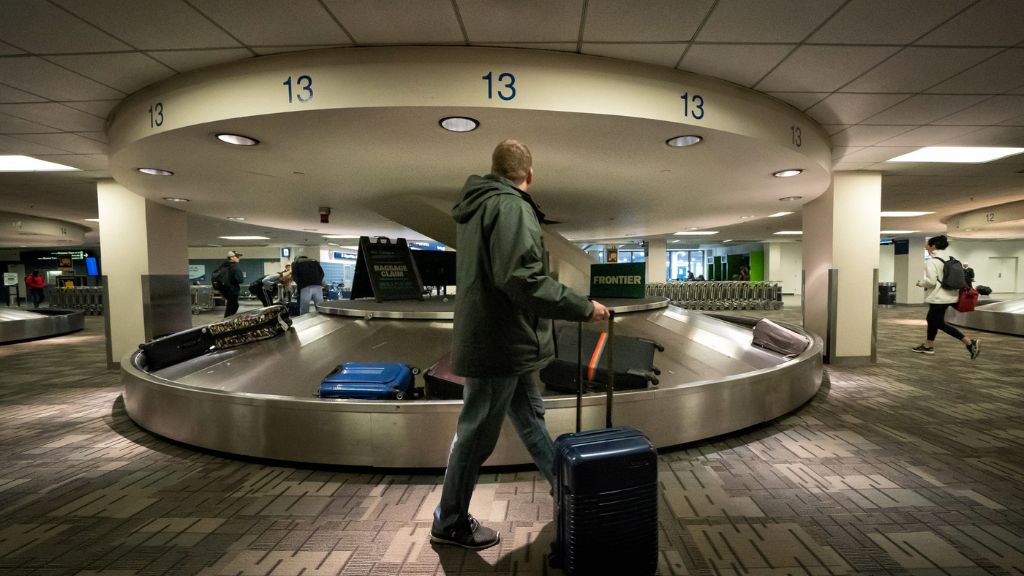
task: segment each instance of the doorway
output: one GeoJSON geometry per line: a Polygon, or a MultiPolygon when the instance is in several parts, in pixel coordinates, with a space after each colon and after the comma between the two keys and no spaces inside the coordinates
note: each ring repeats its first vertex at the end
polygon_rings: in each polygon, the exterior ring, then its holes
{"type": "Polygon", "coordinates": [[[994,293],[1015,293],[1017,288],[1018,257],[989,257],[988,270],[984,279],[984,283],[990,286],[994,293]]]}

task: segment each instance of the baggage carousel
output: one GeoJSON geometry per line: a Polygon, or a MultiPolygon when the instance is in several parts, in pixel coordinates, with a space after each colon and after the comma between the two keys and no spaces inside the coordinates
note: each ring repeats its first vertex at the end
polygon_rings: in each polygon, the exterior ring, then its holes
{"type": "MultiPolygon", "coordinates": [[[[320,380],[342,361],[400,361],[421,369],[416,385],[422,386],[422,374],[450,348],[454,299],[378,303],[371,300],[329,302],[318,307],[319,313],[296,318],[292,330],[276,338],[202,356],[152,372],[142,369],[138,351],[122,359],[125,409],[131,418],[146,430],[191,445],[241,455],[308,463],[396,468],[436,468],[445,466],[461,405],[459,400],[374,401],[322,399],[315,396],[320,380]]],[[[810,348],[792,359],[752,345],[751,327],[672,306],[663,297],[638,300],[601,300],[616,312],[616,334],[648,338],[665,346],[654,360],[661,372],[660,386],[616,393],[614,408],[615,424],[638,427],[660,448],[725,434],[771,420],[797,408],[814,396],[822,382],[822,340],[812,334],[810,348]]],[[[575,396],[545,394],[546,419],[553,438],[575,427],[575,396]]],[[[507,421],[488,465],[512,465],[532,462],[507,421]]],[[[604,426],[605,400],[603,392],[584,395],[584,428],[604,426]]]]}
{"type": "Polygon", "coordinates": [[[0,344],[53,337],[84,329],[84,315],[82,311],[50,308],[27,310],[15,308],[0,309],[0,344]]]}
{"type": "Polygon", "coordinates": [[[1024,299],[1007,300],[977,306],[974,311],[963,313],[957,311],[951,306],[947,311],[946,321],[959,327],[1019,336],[1024,336],[1024,299]]]}

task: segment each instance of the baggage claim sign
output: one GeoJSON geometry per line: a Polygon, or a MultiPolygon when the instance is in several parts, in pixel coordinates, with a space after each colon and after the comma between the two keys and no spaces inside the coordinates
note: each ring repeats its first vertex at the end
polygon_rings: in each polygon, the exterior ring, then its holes
{"type": "Polygon", "coordinates": [[[590,296],[596,298],[645,298],[645,287],[646,263],[631,263],[629,264],[592,264],[591,272],[590,296]]]}

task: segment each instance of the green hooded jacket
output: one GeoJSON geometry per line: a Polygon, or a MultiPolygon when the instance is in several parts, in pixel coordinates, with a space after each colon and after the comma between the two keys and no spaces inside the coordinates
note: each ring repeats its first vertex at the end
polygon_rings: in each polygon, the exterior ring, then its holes
{"type": "Polygon", "coordinates": [[[589,319],[594,307],[588,299],[549,276],[541,229],[531,201],[507,179],[494,175],[469,177],[464,187],[461,201],[454,206],[452,214],[457,224],[457,287],[453,341],[453,372],[466,377],[511,376],[539,370],[554,357],[554,349],[551,331],[551,318],[579,321],[589,319]]]}

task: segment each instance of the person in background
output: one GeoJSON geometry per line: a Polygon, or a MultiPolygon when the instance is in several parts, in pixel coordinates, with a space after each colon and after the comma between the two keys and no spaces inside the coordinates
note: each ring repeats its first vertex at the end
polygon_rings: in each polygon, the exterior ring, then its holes
{"type": "Polygon", "coordinates": [[[972,269],[966,261],[962,263],[964,270],[966,283],[968,288],[973,288],[973,284],[975,279],[975,272],[973,268],[972,269]]]}
{"type": "Polygon", "coordinates": [[[38,308],[41,303],[45,298],[44,288],[45,286],[45,279],[40,275],[38,270],[33,270],[25,279],[27,290],[28,301],[32,303],[34,308],[38,308]]]}
{"type": "Polygon", "coordinates": [[[260,301],[263,306],[271,306],[278,291],[278,285],[288,285],[291,281],[290,272],[284,272],[265,275],[254,282],[249,287],[250,292],[260,301]]]}
{"type": "Polygon", "coordinates": [[[741,281],[750,281],[750,276],[749,267],[745,265],[741,265],[739,269],[739,273],[738,280],[741,281]]]}
{"type": "Polygon", "coordinates": [[[226,300],[226,304],[224,318],[228,317],[237,313],[239,306],[240,287],[244,279],[244,275],[238,264],[243,254],[235,251],[229,251],[227,254],[227,261],[221,264],[221,265],[214,274],[221,273],[222,283],[219,290],[226,300]],[[222,269],[226,269],[226,272],[221,272],[222,269]]]}
{"type": "Polygon", "coordinates": [[[692,271],[691,272],[687,272],[686,279],[686,281],[695,281],[695,277],[692,271]]]}
{"type": "Polygon", "coordinates": [[[323,291],[322,287],[324,276],[324,272],[319,262],[304,256],[298,256],[292,265],[292,276],[296,284],[299,294],[299,315],[306,314],[309,310],[309,305],[311,300],[318,305],[323,303],[323,291]]]}
{"type": "Polygon", "coordinates": [[[608,309],[550,277],[541,227],[543,216],[527,192],[534,176],[531,153],[523,143],[506,139],[494,149],[490,175],[469,177],[452,212],[457,228],[459,256],[456,262],[457,289],[452,340],[452,364],[454,373],[466,377],[462,409],[450,452],[439,505],[434,512],[430,541],[478,550],[499,544],[501,533],[483,526],[468,513],[481,465],[493,451],[506,415],[546,480],[554,486],[554,448],[544,420],[544,407],[533,375],[554,358],[551,319],[603,321],[609,317],[608,309]]]}
{"type": "Polygon", "coordinates": [[[911,350],[915,352],[930,355],[934,354],[934,342],[938,332],[940,330],[963,342],[972,360],[979,356],[981,340],[969,338],[956,328],[945,323],[946,310],[959,299],[959,290],[943,288],[941,281],[943,277],[943,268],[948,256],[945,251],[949,244],[946,236],[942,235],[928,239],[926,249],[931,257],[925,263],[925,277],[915,284],[929,291],[925,299],[929,306],[927,317],[927,341],[911,350]]]}

